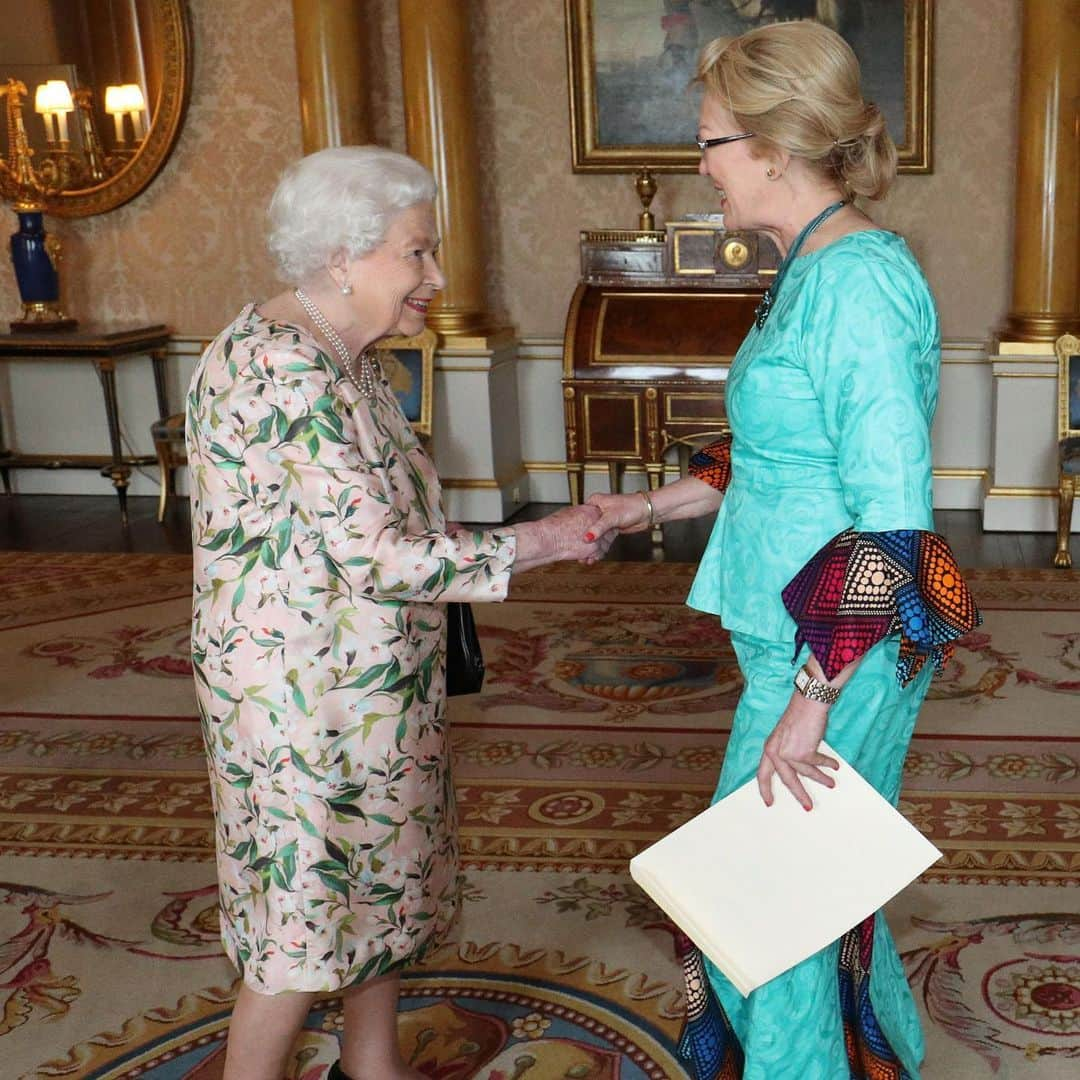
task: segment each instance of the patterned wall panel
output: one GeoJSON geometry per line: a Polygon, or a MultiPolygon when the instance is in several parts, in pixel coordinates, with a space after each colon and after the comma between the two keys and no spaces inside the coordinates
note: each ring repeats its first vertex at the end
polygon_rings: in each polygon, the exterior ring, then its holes
{"type": "MultiPolygon", "coordinates": [[[[65,241],[69,307],[76,315],[164,319],[186,333],[210,333],[225,323],[248,297],[267,295],[276,285],[262,246],[262,210],[281,168],[301,151],[290,0],[190,0],[194,37],[195,70],[191,105],[177,151],[145,194],[112,214],[82,221],[49,223],[65,241]]],[[[633,226],[639,206],[630,177],[571,173],[563,0],[511,3],[506,0],[468,0],[474,35],[474,81],[480,148],[477,170],[488,240],[487,274],[493,306],[524,336],[559,335],[577,274],[577,232],[584,226],[633,226]]],[[[945,336],[983,339],[1008,310],[1015,149],[1019,8],[1015,0],[937,3],[935,174],[901,177],[891,198],[875,214],[881,223],[904,233],[923,262],[939,299],[945,336]]],[[[396,0],[369,0],[375,132],[382,143],[405,148],[396,0]]],[[[653,208],[659,219],[709,207],[711,191],[697,176],[663,177],[653,208]]],[[[7,258],[0,260],[0,317],[17,313],[17,294],[7,258]]]]}

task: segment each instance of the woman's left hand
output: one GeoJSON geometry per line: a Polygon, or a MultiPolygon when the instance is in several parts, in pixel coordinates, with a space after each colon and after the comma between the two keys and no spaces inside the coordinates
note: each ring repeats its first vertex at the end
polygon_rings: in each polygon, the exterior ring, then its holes
{"type": "Polygon", "coordinates": [[[824,736],[828,717],[828,709],[824,704],[809,700],[796,691],[775,728],[766,741],[757,773],[759,790],[766,805],[771,806],[774,798],[772,788],[775,773],[807,812],[812,809],[812,801],[802,781],[806,777],[831,788],[836,782],[822,771],[823,767],[839,769],[839,762],[819,752],[819,746],[824,736]]]}

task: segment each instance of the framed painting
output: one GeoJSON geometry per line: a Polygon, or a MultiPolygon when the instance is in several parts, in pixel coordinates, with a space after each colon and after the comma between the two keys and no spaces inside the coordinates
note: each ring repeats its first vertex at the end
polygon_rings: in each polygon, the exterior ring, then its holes
{"type": "Polygon", "coordinates": [[[898,148],[900,172],[925,173],[931,172],[931,79],[933,0],[565,0],[574,172],[636,172],[645,165],[658,172],[696,172],[700,155],[694,143],[700,92],[691,85],[700,48],[715,37],[736,35],[769,22],[799,17],[814,18],[837,30],[851,45],[861,64],[865,96],[880,106],[898,148]]]}
{"type": "Polygon", "coordinates": [[[421,334],[413,337],[393,337],[384,339],[377,343],[380,365],[414,431],[424,440],[430,438],[432,430],[432,405],[434,358],[437,336],[433,330],[425,329],[421,334]]]}

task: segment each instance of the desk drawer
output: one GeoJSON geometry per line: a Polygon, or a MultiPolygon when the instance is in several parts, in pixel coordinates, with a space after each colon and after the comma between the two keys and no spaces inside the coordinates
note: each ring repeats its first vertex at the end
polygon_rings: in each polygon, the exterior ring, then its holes
{"type": "Polygon", "coordinates": [[[705,427],[710,428],[727,427],[724,387],[722,383],[714,389],[667,392],[663,395],[662,415],[666,427],[685,425],[691,425],[697,428],[705,427]]]}
{"type": "Polygon", "coordinates": [[[643,455],[643,435],[645,416],[643,392],[634,390],[603,390],[586,387],[579,389],[583,427],[583,452],[586,457],[641,459],[643,455]]]}

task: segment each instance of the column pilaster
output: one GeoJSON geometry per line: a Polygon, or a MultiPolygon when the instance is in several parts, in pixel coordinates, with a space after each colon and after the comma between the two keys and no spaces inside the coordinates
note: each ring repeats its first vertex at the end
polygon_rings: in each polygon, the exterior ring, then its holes
{"type": "Polygon", "coordinates": [[[1080,322],[1080,0],[1023,0],[1020,72],[1020,103],[1012,302],[1010,314],[1000,334],[1000,352],[1015,352],[1018,344],[1029,344],[1023,351],[1047,350],[1058,336],[1080,322]]]}
{"type": "Polygon", "coordinates": [[[303,147],[305,155],[328,147],[369,144],[373,141],[368,102],[368,73],[365,58],[364,14],[362,0],[293,0],[295,44],[298,70],[303,147]]]}
{"type": "Polygon", "coordinates": [[[399,0],[400,27],[407,145],[409,153],[430,168],[439,186],[435,212],[442,242],[441,261],[448,282],[437,303],[430,308],[427,323],[444,337],[482,337],[492,330],[494,321],[488,312],[484,273],[486,263],[478,184],[477,147],[470,75],[472,68],[468,28],[468,4],[456,0],[399,0]]]}

